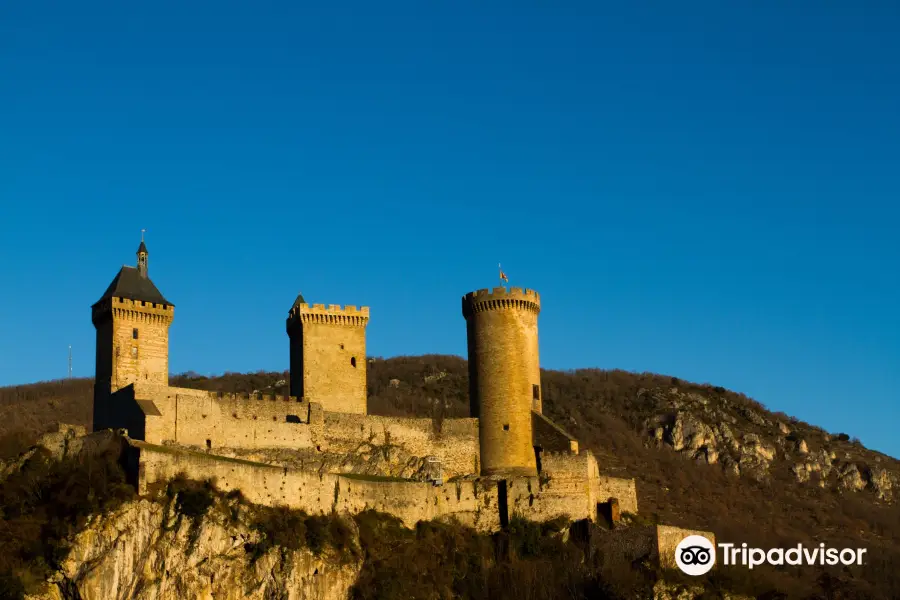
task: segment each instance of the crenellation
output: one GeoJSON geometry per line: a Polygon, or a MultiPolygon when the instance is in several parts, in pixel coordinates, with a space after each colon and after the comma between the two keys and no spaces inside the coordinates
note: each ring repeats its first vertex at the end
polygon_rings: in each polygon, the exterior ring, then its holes
{"type": "MultiPolygon", "coordinates": [[[[638,513],[636,480],[604,476],[593,453],[578,447],[578,441],[543,415],[537,325],[541,304],[537,291],[520,287],[480,289],[461,297],[467,329],[471,416],[463,419],[404,418],[367,415],[366,330],[371,312],[368,306],[305,303],[299,294],[285,322],[290,342],[290,393],[229,393],[168,386],[168,331],[175,310],[148,279],[144,261],[140,271],[125,266],[100,300],[91,307],[97,334],[94,430],[110,428],[129,432],[128,448],[140,456],[127,462],[142,493],[182,472],[196,479],[213,479],[222,491],[241,490],[251,502],[300,508],[312,514],[373,509],[391,513],[411,527],[422,519],[454,519],[481,530],[495,531],[515,513],[539,520],[557,517],[597,520],[604,505],[615,522],[621,511],[638,513]]],[[[659,530],[660,554],[671,546],[672,532],[659,530]]]]}
{"type": "Polygon", "coordinates": [[[491,290],[484,289],[466,294],[462,299],[462,308],[464,317],[469,318],[472,314],[490,311],[511,310],[532,312],[536,314],[540,312],[540,295],[532,289],[498,287],[491,290]]]}
{"type": "Polygon", "coordinates": [[[221,400],[261,401],[268,402],[282,401],[287,402],[303,402],[302,398],[297,398],[296,396],[259,393],[250,394],[246,393],[227,393],[220,391],[209,391],[204,393],[212,399],[221,400]]]}
{"type": "Polygon", "coordinates": [[[292,305],[286,323],[286,328],[290,341],[290,390],[292,394],[323,404],[327,410],[338,412],[366,414],[366,330],[370,314],[369,307],[352,305],[340,305],[308,304],[299,300],[292,305]]]}
{"type": "Polygon", "coordinates": [[[143,314],[158,314],[164,316],[171,316],[174,312],[174,306],[166,304],[147,302],[125,298],[113,297],[110,304],[106,305],[123,310],[129,310],[139,312],[143,314]]]}

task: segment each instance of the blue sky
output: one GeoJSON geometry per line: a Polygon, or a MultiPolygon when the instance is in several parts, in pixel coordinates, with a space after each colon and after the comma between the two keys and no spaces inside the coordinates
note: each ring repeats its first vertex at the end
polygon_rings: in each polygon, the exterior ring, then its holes
{"type": "Polygon", "coordinates": [[[171,332],[171,371],[215,372],[287,369],[286,310],[299,290],[311,302],[369,305],[369,355],[466,352],[459,297],[466,291],[494,285],[499,261],[513,283],[542,292],[541,359],[546,368],[603,367],[664,373],[743,391],[771,408],[859,438],[870,447],[900,456],[896,431],[900,354],[900,234],[900,9],[892,2],[696,2],[692,3],[382,2],[309,3],[289,2],[35,2],[5,2],[0,19],[0,385],[63,377],[70,343],[77,377],[92,375],[94,343],[90,309],[122,264],[134,264],[141,228],[147,228],[151,277],[177,308],[171,332]]]}

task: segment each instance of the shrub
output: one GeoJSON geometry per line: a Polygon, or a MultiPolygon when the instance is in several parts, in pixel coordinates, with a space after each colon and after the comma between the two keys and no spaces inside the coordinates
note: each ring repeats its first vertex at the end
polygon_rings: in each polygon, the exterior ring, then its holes
{"type": "Polygon", "coordinates": [[[210,480],[199,482],[186,479],[183,474],[179,474],[167,485],[167,496],[175,501],[176,513],[195,519],[203,517],[215,502],[215,488],[210,480]]]}
{"type": "Polygon", "coordinates": [[[18,598],[22,589],[29,593],[28,585],[45,580],[50,571],[57,568],[67,549],[67,539],[70,533],[83,527],[89,515],[113,510],[134,496],[133,488],[126,483],[125,474],[120,465],[121,446],[114,440],[105,440],[89,451],[54,462],[46,451],[40,450],[25,462],[20,470],[10,475],[0,487],[0,593],[0,597],[18,598]]]}
{"type": "Polygon", "coordinates": [[[336,550],[341,556],[354,555],[354,532],[338,514],[309,516],[305,512],[284,507],[274,507],[255,506],[252,510],[251,528],[260,534],[259,541],[246,547],[255,560],[272,548],[277,546],[289,550],[299,550],[306,547],[315,554],[320,555],[329,548],[336,550]]]}

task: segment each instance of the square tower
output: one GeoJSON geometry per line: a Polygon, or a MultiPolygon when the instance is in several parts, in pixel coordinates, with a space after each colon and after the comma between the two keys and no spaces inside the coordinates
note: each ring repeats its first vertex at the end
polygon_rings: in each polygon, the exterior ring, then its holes
{"type": "Polygon", "coordinates": [[[109,400],[110,393],[137,382],[168,386],[168,331],[174,316],[174,305],[164,298],[148,276],[146,247],[143,240],[138,250],[138,267],[123,266],[103,295],[92,307],[92,320],[96,330],[95,388],[94,397],[94,430],[116,426],[109,400]]]}
{"type": "Polygon", "coordinates": [[[315,304],[309,306],[299,294],[290,310],[287,320],[287,330],[290,340],[290,394],[309,401],[320,403],[325,411],[367,414],[366,346],[365,330],[369,319],[369,307],[364,307],[315,304]]]}

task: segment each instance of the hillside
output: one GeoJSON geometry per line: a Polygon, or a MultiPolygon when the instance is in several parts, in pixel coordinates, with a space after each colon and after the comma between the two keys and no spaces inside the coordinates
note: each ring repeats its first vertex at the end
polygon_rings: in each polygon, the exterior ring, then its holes
{"type": "MultiPolygon", "coordinates": [[[[760,595],[776,589],[792,597],[807,597],[811,590],[841,589],[843,596],[830,593],[820,597],[900,597],[900,510],[892,495],[900,479],[900,461],[862,447],[847,434],[835,434],[771,411],[745,396],[717,387],[689,383],[667,376],[590,369],[569,372],[542,371],[544,412],[595,453],[603,471],[637,478],[642,518],[715,531],[720,541],[744,542],[763,548],[796,546],[797,542],[868,549],[868,562],[860,568],[838,570],[793,567],[789,569],[758,568],[751,573],[733,569],[732,576],[747,578],[738,584],[760,595]]],[[[374,414],[458,417],[468,415],[468,381],[465,360],[450,355],[372,359],[369,364],[369,411],[374,414]]],[[[0,388],[0,452],[9,457],[26,447],[35,436],[59,421],[90,426],[92,381],[77,379],[0,388]]],[[[285,393],[286,373],[228,374],[211,378],[188,374],[171,377],[171,385],[223,391],[285,393]]]]}

